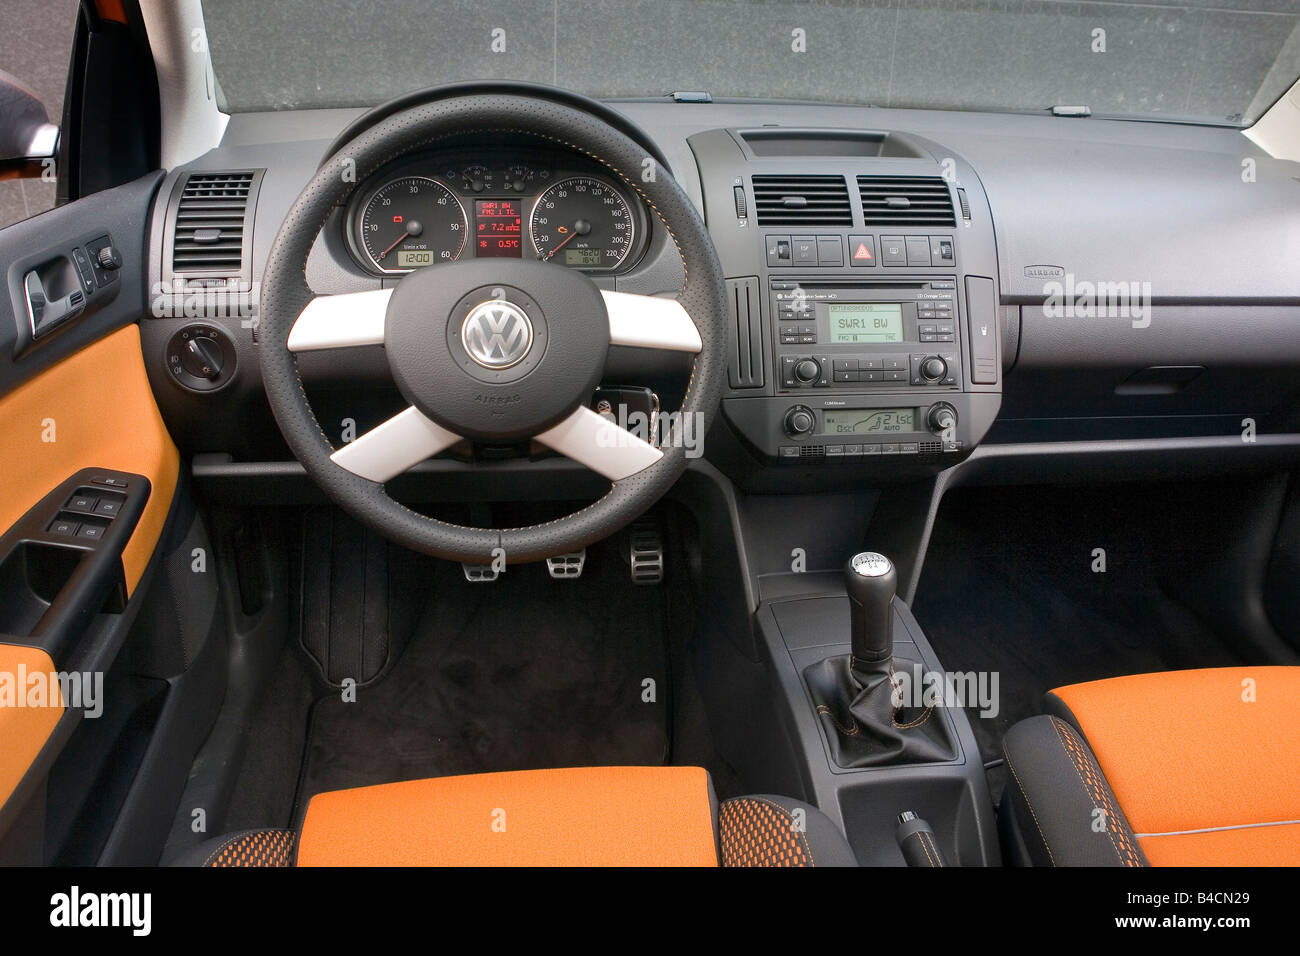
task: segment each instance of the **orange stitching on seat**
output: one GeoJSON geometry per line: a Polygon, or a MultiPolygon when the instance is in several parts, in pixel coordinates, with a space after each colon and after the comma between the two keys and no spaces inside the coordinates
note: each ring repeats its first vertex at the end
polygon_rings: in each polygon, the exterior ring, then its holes
{"type": "Polygon", "coordinates": [[[1063,721],[1053,716],[1049,719],[1082,785],[1093,801],[1095,806],[1100,805],[1107,816],[1106,833],[1119,860],[1124,866],[1135,867],[1141,865],[1141,859],[1128,837],[1127,832],[1117,823],[1124,819],[1099,769],[1094,767],[1076,733],[1063,721]]]}

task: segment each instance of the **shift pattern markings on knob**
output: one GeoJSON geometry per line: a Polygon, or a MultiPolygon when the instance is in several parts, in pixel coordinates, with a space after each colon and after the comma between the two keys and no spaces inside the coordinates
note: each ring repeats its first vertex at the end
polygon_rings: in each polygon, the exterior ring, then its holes
{"type": "Polygon", "coordinates": [[[879,577],[889,573],[893,566],[888,557],[876,552],[862,552],[854,556],[849,563],[853,572],[863,577],[879,577]]]}

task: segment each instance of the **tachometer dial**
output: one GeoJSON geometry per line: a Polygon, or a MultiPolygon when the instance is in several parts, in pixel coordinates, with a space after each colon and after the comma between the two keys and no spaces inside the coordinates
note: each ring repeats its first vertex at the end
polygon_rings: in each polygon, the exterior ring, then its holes
{"type": "Polygon", "coordinates": [[[534,205],[530,217],[530,233],[539,259],[553,261],[575,268],[615,268],[625,260],[632,247],[634,226],[631,209],[621,194],[609,185],[593,178],[575,177],[555,183],[543,192],[534,205]]]}
{"type": "Polygon", "coordinates": [[[388,273],[404,272],[442,262],[454,261],[461,253],[467,233],[467,217],[463,207],[452,191],[439,181],[422,176],[408,176],[388,182],[373,194],[363,209],[358,222],[360,245],[375,268],[388,273]]]}

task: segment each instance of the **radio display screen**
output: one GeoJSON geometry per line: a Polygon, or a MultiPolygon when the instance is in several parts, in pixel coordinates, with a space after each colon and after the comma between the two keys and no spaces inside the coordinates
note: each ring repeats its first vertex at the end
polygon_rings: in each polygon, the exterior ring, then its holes
{"type": "Polygon", "coordinates": [[[829,335],[829,344],[851,344],[898,343],[904,340],[902,309],[901,303],[839,303],[828,305],[829,335]]]}
{"type": "Polygon", "coordinates": [[[830,435],[865,434],[883,434],[915,431],[915,408],[893,408],[886,409],[828,410],[823,413],[823,434],[830,435]]]}

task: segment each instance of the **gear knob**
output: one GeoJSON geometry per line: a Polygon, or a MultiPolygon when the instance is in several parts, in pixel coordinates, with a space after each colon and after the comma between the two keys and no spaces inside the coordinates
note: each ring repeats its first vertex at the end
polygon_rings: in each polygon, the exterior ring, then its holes
{"type": "Polygon", "coordinates": [[[889,558],[877,552],[862,552],[850,558],[845,567],[846,590],[850,601],[852,655],[864,665],[878,664],[892,659],[893,647],[892,629],[893,623],[893,600],[895,595],[897,579],[895,568],[889,558]]]}

